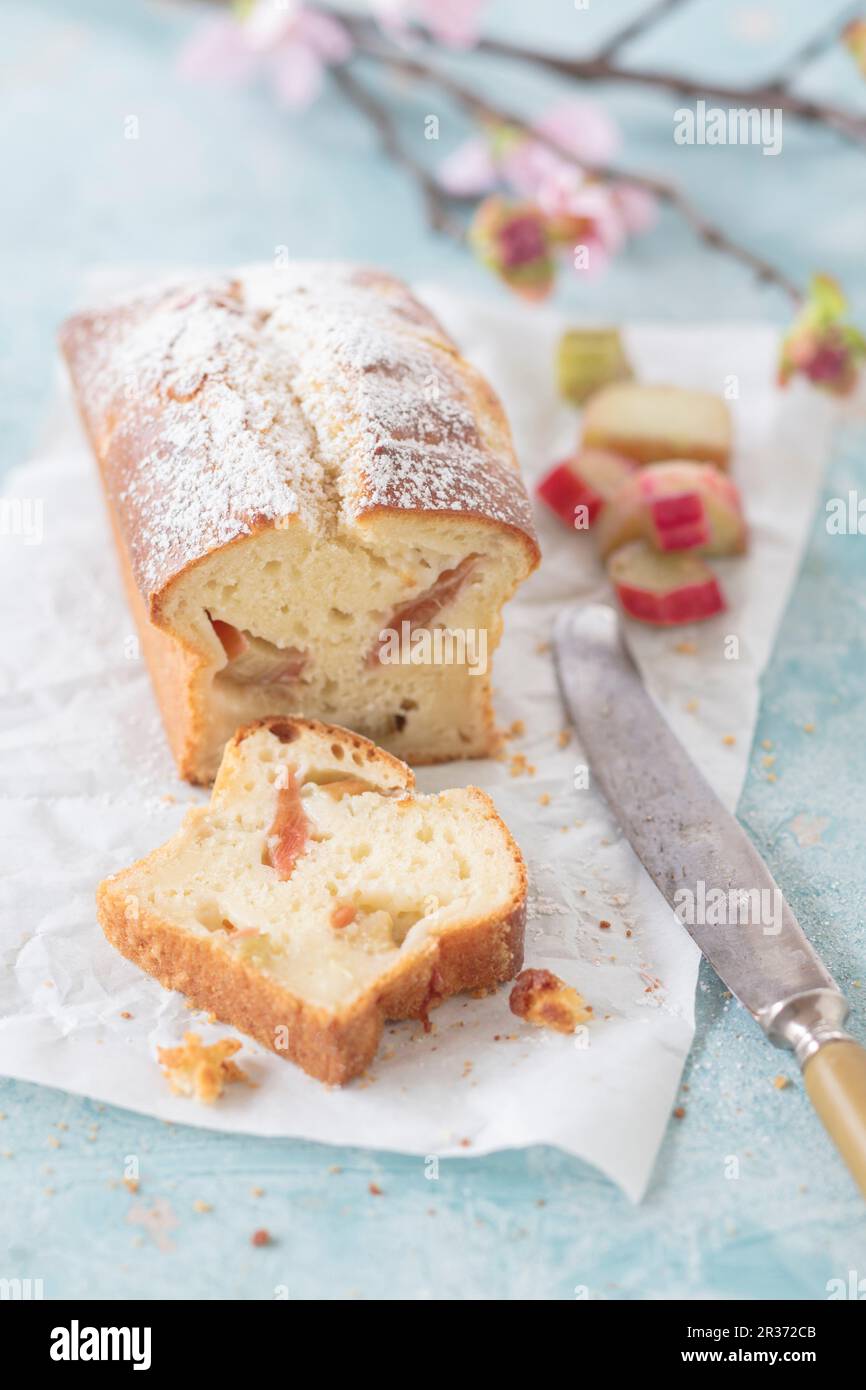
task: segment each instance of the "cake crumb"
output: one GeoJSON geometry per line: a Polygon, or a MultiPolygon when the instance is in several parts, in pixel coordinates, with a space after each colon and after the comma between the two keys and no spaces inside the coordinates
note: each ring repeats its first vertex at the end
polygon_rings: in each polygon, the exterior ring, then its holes
{"type": "Polygon", "coordinates": [[[550,804],[551,798],[548,793],[543,793],[539,796],[538,801],[539,805],[543,806],[547,806],[550,804]]]}
{"type": "Polygon", "coordinates": [[[686,1112],[685,1107],[679,1106],[674,1109],[673,1114],[674,1118],[681,1120],[685,1118],[686,1112]]]}
{"type": "Polygon", "coordinates": [[[129,1010],[125,1010],[120,1012],[120,1017],[125,1020],[132,1020],[134,1016],[129,1010]]]}
{"type": "Polygon", "coordinates": [[[212,1205],[200,1199],[196,1199],[193,1203],[193,1210],[199,1213],[207,1213],[213,1210],[212,1205]]]}
{"type": "Polygon", "coordinates": [[[599,928],[602,930],[607,930],[611,929],[611,922],[605,919],[601,919],[599,922],[599,928]]]}
{"type": "Polygon", "coordinates": [[[579,993],[550,971],[542,969],[526,969],[519,974],[509,996],[509,1007],[514,1014],[537,1026],[546,1027],[562,1033],[573,1033],[578,1025],[589,1021],[592,1016],[592,1007],[585,1002],[579,993]]]}
{"type": "Polygon", "coordinates": [[[140,1183],[139,1179],[133,1178],[123,1178],[123,1184],[124,1186],[130,1194],[135,1195],[139,1192],[140,1183]]]}
{"type": "Polygon", "coordinates": [[[571,729],[561,729],[557,737],[557,743],[560,748],[564,748],[569,745],[571,738],[571,729]]]}
{"type": "Polygon", "coordinates": [[[771,750],[774,746],[771,740],[767,739],[764,739],[761,746],[767,750],[771,750]]]}
{"type": "Polygon", "coordinates": [[[736,736],[732,734],[727,734],[722,737],[722,743],[726,746],[734,746],[736,743],[736,736]]]}
{"type": "Polygon", "coordinates": [[[683,654],[696,654],[697,650],[697,645],[692,641],[686,639],[675,644],[674,650],[678,653],[683,654]]]}
{"type": "Polygon", "coordinates": [[[380,1186],[374,1182],[370,1182],[368,1185],[368,1190],[371,1196],[379,1196],[384,1195],[380,1186]]]}
{"type": "Polygon", "coordinates": [[[213,1104],[222,1094],[227,1083],[240,1082],[250,1085],[254,1084],[243,1070],[230,1058],[243,1047],[238,1039],[222,1039],[208,1046],[203,1044],[199,1035],[187,1031],[184,1035],[182,1046],[172,1048],[158,1048],[157,1059],[174,1095],[193,1097],[204,1104],[213,1104]]]}
{"type": "Polygon", "coordinates": [[[250,1189],[250,1195],[255,1198],[260,1198],[265,1195],[265,1190],[259,1186],[255,1186],[250,1189]]]}
{"type": "Polygon", "coordinates": [[[815,732],[815,724],[812,722],[808,722],[803,724],[803,732],[810,734],[815,732]]]}
{"type": "Polygon", "coordinates": [[[268,1230],[264,1228],[260,1228],[255,1231],[251,1237],[251,1245],[258,1247],[263,1247],[272,1244],[272,1238],[268,1230]]]}
{"type": "Polygon", "coordinates": [[[685,711],[691,713],[696,713],[699,709],[699,701],[695,698],[691,698],[685,703],[684,707],[685,711]]]}
{"type": "Polygon", "coordinates": [[[779,1090],[786,1089],[791,1084],[789,1078],[783,1074],[779,1074],[774,1077],[773,1082],[774,1087],[779,1090]]]}

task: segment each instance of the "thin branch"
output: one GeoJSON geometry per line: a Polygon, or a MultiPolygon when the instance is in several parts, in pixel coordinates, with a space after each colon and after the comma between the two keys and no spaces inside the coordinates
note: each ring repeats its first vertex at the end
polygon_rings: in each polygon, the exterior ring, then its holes
{"type": "Polygon", "coordinates": [[[550,149],[563,160],[606,183],[622,182],[644,189],[677,211],[702,241],[711,248],[723,252],[749,269],[760,281],[777,285],[797,304],[803,299],[801,289],[776,266],[730,237],[701,213],[677,186],[663,179],[614,166],[589,166],[556,141],[531,126],[524,118],[479,96],[450,75],[418,58],[396,53],[379,45],[358,44],[357,51],[369,59],[380,63],[405,76],[435,83],[471,116],[487,124],[509,126],[519,130],[550,149]]]}
{"type": "Polygon", "coordinates": [[[596,53],[595,58],[610,61],[629,42],[647,31],[667,14],[680,6],[685,0],[655,0],[654,4],[649,5],[644,11],[605,41],[596,53]]]}
{"type": "Polygon", "coordinates": [[[603,58],[571,59],[544,52],[523,49],[507,42],[489,38],[480,40],[477,50],[544,67],[563,76],[587,82],[616,82],[668,91],[685,98],[716,100],[728,106],[755,108],[778,108],[791,116],[829,126],[845,137],[859,144],[866,144],[866,118],[840,108],[792,93],[773,80],[757,87],[741,88],[660,70],[624,68],[603,58]]]}
{"type": "Polygon", "coordinates": [[[399,139],[397,125],[390,113],[344,65],[332,68],[333,78],[349,102],[363,114],[378,134],[384,152],[410,175],[421,191],[429,224],[434,229],[460,241],[464,239],[463,227],[451,216],[449,205],[450,197],[431,173],[405,149],[399,139]]]}
{"type": "Polygon", "coordinates": [[[855,0],[833,23],[820,30],[788,59],[783,69],[770,83],[771,88],[783,88],[798,76],[803,70],[826,52],[832,45],[840,40],[842,33],[850,20],[858,15],[862,9],[862,0],[855,0]]]}
{"type": "MultiPolygon", "coordinates": [[[[855,143],[866,144],[866,116],[789,92],[784,85],[786,76],[775,77],[755,87],[734,87],[707,79],[694,79],[679,73],[663,70],[622,67],[602,48],[601,53],[585,59],[569,58],[492,38],[481,38],[474,50],[547,69],[564,77],[589,83],[608,82],[647,87],[690,99],[714,100],[733,107],[779,108],[789,116],[827,126],[855,143]]],[[[382,34],[375,20],[333,7],[329,11],[343,23],[358,45],[377,41],[382,34]]],[[[431,37],[427,30],[417,29],[418,36],[429,41],[431,37]]]]}

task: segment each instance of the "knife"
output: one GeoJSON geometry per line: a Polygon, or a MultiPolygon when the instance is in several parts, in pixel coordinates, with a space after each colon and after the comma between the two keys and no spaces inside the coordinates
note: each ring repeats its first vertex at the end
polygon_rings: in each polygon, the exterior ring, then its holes
{"type": "Polygon", "coordinates": [[[757,850],[686,753],[653,703],[623,642],[614,610],[592,604],[569,607],[559,614],[553,639],[560,690],[587,756],[594,779],[647,872],[715,970],[775,1045],[792,1049],[801,1068],[807,1094],[859,1186],[866,1197],[866,1050],[843,1029],[849,1004],[806,937],[757,850]]]}

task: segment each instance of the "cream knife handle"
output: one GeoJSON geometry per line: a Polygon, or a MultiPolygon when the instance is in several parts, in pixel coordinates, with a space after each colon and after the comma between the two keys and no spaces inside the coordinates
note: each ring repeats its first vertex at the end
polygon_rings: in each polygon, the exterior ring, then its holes
{"type": "Polygon", "coordinates": [[[866,1197],[866,1049],[853,1039],[840,1039],[822,1044],[804,1064],[803,1075],[806,1090],[822,1122],[864,1195],[866,1197]]]}

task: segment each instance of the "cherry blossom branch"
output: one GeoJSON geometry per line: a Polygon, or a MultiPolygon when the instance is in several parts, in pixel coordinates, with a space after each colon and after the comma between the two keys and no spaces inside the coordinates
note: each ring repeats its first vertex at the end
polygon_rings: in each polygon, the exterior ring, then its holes
{"type": "MultiPolygon", "coordinates": [[[[481,37],[474,50],[547,69],[565,77],[589,83],[609,82],[648,87],[669,92],[685,98],[715,100],[734,107],[778,108],[792,117],[828,126],[846,138],[860,144],[866,144],[866,118],[830,104],[794,94],[786,88],[787,74],[754,87],[736,87],[664,70],[622,67],[613,58],[624,39],[644,30],[674,4],[662,1],[642,17],[638,28],[623,32],[593,56],[584,59],[562,57],[542,50],[528,49],[504,40],[481,37]],[[609,45],[615,40],[615,47],[612,54],[609,45]]],[[[329,12],[343,23],[357,44],[376,41],[381,33],[375,21],[338,8],[330,8],[329,12]]],[[[823,49],[824,36],[812,41],[794,60],[800,66],[823,49]]],[[[419,28],[419,36],[429,40],[431,36],[419,28]]]]}
{"type": "Polygon", "coordinates": [[[655,0],[655,3],[650,5],[633,20],[611,36],[596,53],[596,58],[610,61],[629,42],[648,30],[667,14],[683,4],[685,0],[655,0]]]}
{"type": "Polygon", "coordinates": [[[449,196],[432,173],[407,151],[399,139],[397,123],[388,110],[354,75],[345,64],[331,70],[334,80],[346,98],[368,121],[378,134],[384,153],[407,172],[418,185],[422,195],[429,225],[433,230],[446,234],[459,241],[464,239],[463,227],[451,216],[449,204],[455,200],[449,196]]]}
{"type": "Polygon", "coordinates": [[[802,291],[784,272],[767,260],[736,241],[702,214],[676,185],[661,178],[614,166],[588,166],[556,141],[542,132],[533,129],[524,118],[478,95],[450,75],[420,59],[391,51],[378,44],[356,41],[358,53],[405,76],[433,83],[448,95],[468,114],[484,123],[514,128],[547,147],[560,158],[603,182],[623,182],[643,189],[677,211],[700,239],[708,246],[727,255],[749,269],[761,282],[774,284],[781,289],[798,305],[802,299],[802,291]]]}

